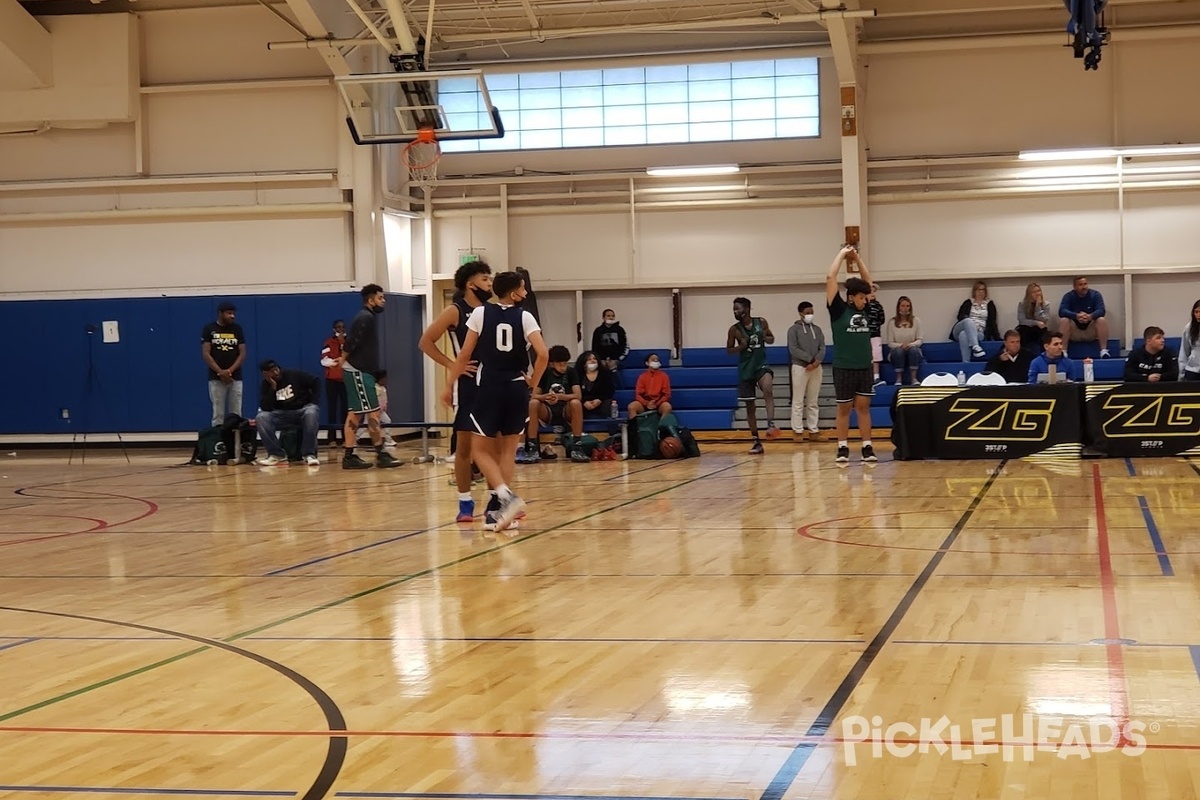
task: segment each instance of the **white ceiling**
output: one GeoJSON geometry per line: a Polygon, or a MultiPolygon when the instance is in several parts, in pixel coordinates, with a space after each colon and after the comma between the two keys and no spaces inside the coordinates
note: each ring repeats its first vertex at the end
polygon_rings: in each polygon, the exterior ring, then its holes
{"type": "MultiPolygon", "coordinates": [[[[860,42],[869,43],[978,37],[980,47],[1012,35],[1061,34],[1065,45],[1067,12],[1062,0],[285,0],[24,0],[23,5],[33,14],[90,13],[145,9],[186,8],[270,3],[279,12],[295,19],[298,6],[309,6],[332,37],[373,39],[349,4],[356,2],[388,38],[395,38],[390,12],[402,11],[414,38],[432,29],[431,63],[447,66],[453,63],[531,60],[829,44],[824,22],[803,20],[822,8],[875,11],[875,17],[857,21],[860,42]]],[[[1200,0],[1108,0],[1107,23],[1117,33],[1140,28],[1200,23],[1200,0]]]]}

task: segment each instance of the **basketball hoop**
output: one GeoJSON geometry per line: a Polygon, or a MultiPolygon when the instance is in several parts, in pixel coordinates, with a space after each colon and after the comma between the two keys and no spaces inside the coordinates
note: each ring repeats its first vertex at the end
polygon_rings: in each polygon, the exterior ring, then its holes
{"type": "Polygon", "coordinates": [[[439,163],[442,153],[441,147],[436,140],[435,130],[431,127],[423,127],[418,131],[417,138],[410,142],[401,150],[401,161],[408,170],[411,180],[420,183],[428,183],[436,181],[439,163]]]}

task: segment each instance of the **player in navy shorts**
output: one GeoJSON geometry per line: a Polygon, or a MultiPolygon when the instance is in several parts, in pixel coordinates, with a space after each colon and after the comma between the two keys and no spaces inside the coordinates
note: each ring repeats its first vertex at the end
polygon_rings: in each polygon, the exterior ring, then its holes
{"type": "Polygon", "coordinates": [[[467,371],[473,359],[476,364],[476,395],[468,418],[474,439],[471,446],[475,462],[496,492],[500,505],[500,510],[486,514],[485,526],[504,531],[521,514],[526,504],[509,488],[515,474],[515,452],[527,422],[531,387],[538,384],[548,364],[548,351],[536,320],[519,306],[527,294],[523,279],[516,272],[504,272],[495,276],[492,289],[500,304],[486,304],[473,310],[466,323],[468,332],[450,374],[450,382],[441,399],[451,406],[454,382],[467,371]],[[528,348],[534,352],[533,374],[525,374],[529,363],[528,348]]]}
{"type": "MultiPolygon", "coordinates": [[[[434,319],[420,339],[419,348],[432,360],[452,370],[454,363],[436,345],[444,334],[449,333],[455,357],[460,352],[468,332],[466,322],[472,312],[489,301],[492,295],[492,272],[490,266],[481,260],[464,264],[456,271],[454,280],[456,291],[454,301],[434,319]]],[[[471,492],[473,478],[472,433],[474,429],[469,418],[476,391],[475,373],[476,365],[472,361],[467,367],[467,372],[450,384],[454,386],[454,477],[459,494],[457,522],[469,522],[473,520],[475,507],[471,492]]]]}

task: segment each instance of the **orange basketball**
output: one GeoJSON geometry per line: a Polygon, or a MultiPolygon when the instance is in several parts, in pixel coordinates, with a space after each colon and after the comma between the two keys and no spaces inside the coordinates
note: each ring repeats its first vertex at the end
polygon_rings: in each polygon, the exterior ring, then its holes
{"type": "Polygon", "coordinates": [[[662,438],[659,444],[659,449],[660,455],[664,458],[679,458],[683,453],[684,448],[680,439],[673,436],[662,438]]]}

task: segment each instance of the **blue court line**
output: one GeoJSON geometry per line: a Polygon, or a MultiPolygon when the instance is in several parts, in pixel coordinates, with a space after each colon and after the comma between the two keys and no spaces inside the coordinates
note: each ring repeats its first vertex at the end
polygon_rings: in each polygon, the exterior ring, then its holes
{"type": "Polygon", "coordinates": [[[732,798],[718,798],[675,796],[633,796],[593,794],[586,795],[576,794],[508,794],[486,793],[446,793],[424,792],[364,792],[343,791],[335,793],[336,797],[361,798],[415,798],[431,800],[736,800],[732,798]]]}
{"type": "Polygon", "coordinates": [[[246,797],[295,797],[296,791],[196,789],[145,788],[90,787],[75,786],[0,785],[0,791],[78,794],[103,794],[175,796],[246,797]]]}
{"type": "Polygon", "coordinates": [[[1200,677],[1200,646],[1194,645],[1189,645],[1188,647],[1193,663],[1195,669],[1197,673],[1198,677],[1200,677]]]}
{"type": "MultiPolygon", "coordinates": [[[[32,638],[25,638],[17,641],[13,641],[7,644],[0,645],[0,651],[11,649],[26,644],[38,641],[37,636],[32,638]]],[[[0,637],[1,638],[9,638],[7,637],[0,637]]]]}
{"type": "Polygon", "coordinates": [[[805,734],[807,741],[797,744],[760,796],[759,800],[783,800],[817,746],[817,740],[826,736],[865,674],[899,625],[948,552],[953,546],[1000,475],[1008,460],[1004,459],[996,466],[937,550],[897,604],[883,625],[836,688],[805,734]]]}
{"type": "Polygon", "coordinates": [[[1131,458],[1127,457],[1124,460],[1129,476],[1136,477],[1136,470],[1131,458]]]}
{"type": "Polygon", "coordinates": [[[1174,571],[1166,551],[1159,531],[1144,496],[1138,496],[1138,502],[1161,569],[1163,576],[1175,577],[1174,571]]]}

